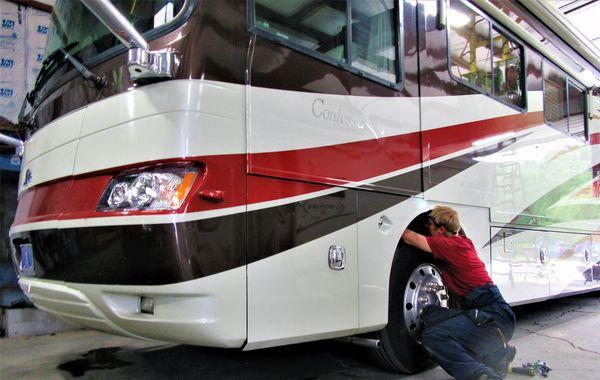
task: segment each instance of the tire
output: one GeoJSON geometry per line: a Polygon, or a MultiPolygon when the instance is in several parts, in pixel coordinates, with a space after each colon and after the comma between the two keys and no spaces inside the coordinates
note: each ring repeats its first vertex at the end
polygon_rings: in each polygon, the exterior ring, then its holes
{"type": "Polygon", "coordinates": [[[396,249],[391,271],[389,292],[388,323],[385,328],[375,333],[374,339],[380,339],[381,347],[377,349],[370,349],[372,358],[380,365],[397,372],[410,374],[420,372],[435,366],[424,348],[411,337],[405,323],[404,312],[404,296],[409,277],[415,268],[423,264],[433,262],[432,256],[402,242],[396,249]]]}
{"type": "MultiPolygon", "coordinates": [[[[436,265],[440,264],[431,255],[405,243],[401,240],[398,245],[395,252],[390,275],[388,315],[388,323],[385,328],[375,333],[373,339],[380,339],[381,347],[377,349],[370,349],[371,355],[378,364],[394,371],[410,374],[419,372],[434,367],[435,363],[430,359],[429,355],[421,345],[410,334],[405,321],[405,296],[410,276],[416,268],[424,264],[436,265]]],[[[408,228],[422,234],[427,234],[426,223],[429,217],[429,210],[419,215],[409,224],[408,228]]]]}

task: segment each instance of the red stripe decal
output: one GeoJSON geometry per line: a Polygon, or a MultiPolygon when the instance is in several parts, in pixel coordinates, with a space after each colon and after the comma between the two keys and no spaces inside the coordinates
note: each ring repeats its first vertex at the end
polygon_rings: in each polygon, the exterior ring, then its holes
{"type": "Polygon", "coordinates": [[[419,132],[402,135],[321,147],[278,152],[258,153],[249,155],[249,169],[250,173],[289,178],[299,180],[316,181],[333,185],[342,185],[352,181],[359,181],[394,171],[420,163],[420,147],[419,132]]]}
{"type": "MultiPolygon", "coordinates": [[[[353,181],[359,181],[396,171],[421,162],[419,132],[401,135],[322,147],[276,152],[249,154],[249,173],[307,181],[311,181],[333,185],[343,185],[353,181]]],[[[423,132],[423,146],[429,145],[429,156],[424,148],[424,160],[435,159],[472,146],[475,141],[525,129],[543,123],[543,112],[527,113],[465,123],[423,132]]]]}
{"type": "MultiPolygon", "coordinates": [[[[472,146],[475,141],[487,138],[492,138],[495,136],[512,132],[517,132],[531,127],[537,124],[543,124],[543,112],[533,112],[528,114],[521,114],[502,117],[466,123],[438,129],[428,130],[423,132],[423,145],[425,148],[429,142],[429,159],[434,159],[468,148],[472,146]]],[[[427,153],[424,148],[424,155],[427,153]]]]}
{"type": "MultiPolygon", "coordinates": [[[[245,155],[241,154],[234,155],[210,156],[192,159],[188,159],[184,161],[200,161],[206,169],[197,179],[184,203],[178,211],[134,211],[100,212],[96,210],[99,200],[113,176],[125,169],[132,169],[133,167],[115,169],[109,175],[106,170],[99,175],[88,175],[66,179],[52,184],[35,187],[21,194],[18,205],[13,226],[28,223],[43,221],[130,215],[141,215],[172,214],[211,210],[242,205],[246,203],[245,172],[245,155]],[[197,193],[202,189],[208,189],[222,191],[224,197],[222,202],[217,203],[201,198],[197,193]]],[[[146,167],[150,163],[140,163],[134,167],[146,167]]]]}
{"type": "MultiPolygon", "coordinates": [[[[119,212],[97,212],[96,208],[101,196],[112,177],[123,170],[151,165],[157,162],[140,163],[133,166],[115,168],[96,173],[66,179],[32,188],[21,195],[13,225],[42,221],[129,215],[168,214],[212,210],[285,198],[325,190],[331,185],[344,185],[351,181],[360,181],[399,170],[417,164],[421,161],[420,134],[416,132],[403,135],[322,147],[279,152],[248,154],[249,173],[294,179],[286,180],[249,176],[246,189],[246,154],[198,157],[185,160],[202,162],[208,170],[194,186],[184,204],[178,211],[155,212],[141,211],[119,212]],[[223,202],[212,202],[197,195],[200,190],[221,191],[223,196],[223,202]],[[317,181],[323,184],[311,184],[292,180],[317,181]]],[[[429,144],[429,159],[437,158],[470,147],[474,141],[506,133],[519,131],[544,122],[541,111],[529,114],[509,116],[462,124],[423,132],[423,145],[429,144]]]]}
{"type": "Polygon", "coordinates": [[[72,181],[70,180],[53,183],[31,189],[20,196],[17,209],[15,215],[14,225],[45,220],[58,219],[63,211],[71,186],[72,181]]]}

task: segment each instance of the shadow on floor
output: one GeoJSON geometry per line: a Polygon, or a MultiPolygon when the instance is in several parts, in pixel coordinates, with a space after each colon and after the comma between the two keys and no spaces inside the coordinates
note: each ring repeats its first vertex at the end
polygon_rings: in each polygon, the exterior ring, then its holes
{"type": "Polygon", "coordinates": [[[300,379],[377,378],[389,379],[402,377],[376,366],[371,360],[367,351],[360,347],[333,341],[322,341],[246,352],[181,345],[163,345],[142,349],[130,349],[126,347],[111,347],[92,350],[73,360],[60,364],[57,368],[74,377],[102,379],[126,377],[130,378],[161,379],[165,378],[194,379],[201,377],[205,379],[300,379]]]}

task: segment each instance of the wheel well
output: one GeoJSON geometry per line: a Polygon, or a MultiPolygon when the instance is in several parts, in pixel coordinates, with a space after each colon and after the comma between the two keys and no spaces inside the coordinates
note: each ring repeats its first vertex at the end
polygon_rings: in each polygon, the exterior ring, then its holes
{"type": "MultiPolygon", "coordinates": [[[[402,239],[400,239],[397,244],[390,270],[390,277],[389,275],[390,282],[388,285],[388,289],[392,289],[392,284],[393,278],[392,274],[394,271],[401,270],[401,265],[402,267],[406,261],[401,259],[401,256],[406,255],[418,255],[418,260],[425,260],[435,265],[439,268],[442,267],[442,262],[434,258],[432,254],[422,251],[417,248],[406,245],[402,239]]],[[[406,228],[423,235],[429,235],[429,232],[426,226],[431,210],[424,211],[418,215],[410,222],[406,228]]],[[[458,232],[460,235],[467,236],[465,231],[462,227],[458,232]]],[[[391,290],[388,295],[388,304],[390,299],[393,295],[391,290]]]]}
{"type": "MultiPolygon", "coordinates": [[[[397,244],[390,270],[390,284],[388,285],[388,289],[392,289],[391,281],[393,281],[393,276],[391,275],[395,270],[399,270],[404,261],[400,259],[402,255],[410,254],[413,255],[424,255],[423,258],[428,258],[433,261],[433,256],[429,253],[425,252],[413,247],[409,249],[402,239],[400,239],[397,244]]],[[[418,215],[408,224],[407,228],[413,231],[424,235],[428,235],[428,231],[426,227],[426,224],[430,214],[431,210],[428,210],[418,215]]],[[[392,292],[389,291],[388,298],[392,297],[392,292]]]]}
{"type": "MultiPolygon", "coordinates": [[[[416,248],[405,243],[400,239],[397,244],[390,270],[388,289],[388,306],[387,310],[388,320],[384,328],[373,335],[382,342],[382,349],[372,353],[377,362],[396,371],[407,373],[415,373],[431,366],[424,351],[410,335],[405,325],[404,314],[404,294],[409,275],[416,267],[424,262],[433,260],[431,254],[420,251],[416,248]]],[[[415,217],[407,227],[419,233],[427,234],[426,222],[429,215],[429,210],[415,217]]]]}
{"type": "Polygon", "coordinates": [[[409,229],[415,232],[425,235],[429,234],[428,233],[426,226],[431,210],[428,210],[418,215],[411,221],[407,227],[407,229],[409,229]]]}

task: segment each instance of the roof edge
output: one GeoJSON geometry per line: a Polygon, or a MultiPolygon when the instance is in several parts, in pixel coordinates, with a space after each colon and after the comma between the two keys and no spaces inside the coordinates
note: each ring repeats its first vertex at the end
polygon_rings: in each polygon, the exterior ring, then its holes
{"type": "Polygon", "coordinates": [[[600,71],[600,51],[588,38],[584,36],[570,20],[554,4],[547,0],[517,0],[520,4],[531,12],[541,20],[587,60],[600,71]]]}
{"type": "MultiPolygon", "coordinates": [[[[568,44],[578,53],[598,70],[600,71],[600,53],[597,48],[574,27],[562,14],[556,7],[545,0],[516,0],[523,6],[537,17],[568,44]]],[[[600,86],[600,78],[596,77],[596,74],[586,70],[589,74],[585,75],[577,71],[565,63],[544,45],[520,25],[493,4],[487,0],[472,0],[472,2],[506,27],[523,40],[549,58],[563,70],[589,88],[600,86]]]]}

